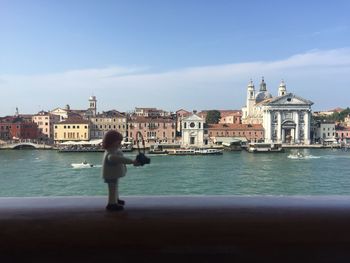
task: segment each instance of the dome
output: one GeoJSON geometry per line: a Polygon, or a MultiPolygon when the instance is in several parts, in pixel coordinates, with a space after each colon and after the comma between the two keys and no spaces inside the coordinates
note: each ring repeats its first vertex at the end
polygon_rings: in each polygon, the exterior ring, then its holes
{"type": "Polygon", "coordinates": [[[256,103],[258,103],[266,99],[268,99],[272,98],[272,96],[269,92],[265,91],[260,91],[262,92],[257,93],[255,99],[256,103]]]}
{"type": "Polygon", "coordinates": [[[96,100],[96,97],[94,96],[90,96],[89,100],[96,100]]]}

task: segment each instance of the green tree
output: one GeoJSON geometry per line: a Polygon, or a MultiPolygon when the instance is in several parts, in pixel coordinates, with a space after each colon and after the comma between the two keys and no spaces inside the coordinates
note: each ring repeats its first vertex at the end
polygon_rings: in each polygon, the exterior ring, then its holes
{"type": "Polygon", "coordinates": [[[211,124],[217,124],[221,118],[221,114],[220,111],[216,110],[211,110],[207,112],[206,121],[206,123],[211,124]]]}

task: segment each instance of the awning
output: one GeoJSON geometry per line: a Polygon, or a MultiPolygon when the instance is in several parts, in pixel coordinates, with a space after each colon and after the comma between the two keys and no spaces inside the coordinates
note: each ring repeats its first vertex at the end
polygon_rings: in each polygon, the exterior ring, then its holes
{"type": "Polygon", "coordinates": [[[246,137],[213,137],[213,141],[216,143],[223,143],[227,144],[243,142],[247,142],[247,141],[246,137]]]}
{"type": "Polygon", "coordinates": [[[327,142],[336,142],[336,139],[332,138],[330,139],[325,139],[322,141],[327,142]]]}
{"type": "Polygon", "coordinates": [[[86,141],[67,141],[59,144],[62,145],[98,145],[102,143],[102,139],[94,139],[96,140],[86,141]]]}

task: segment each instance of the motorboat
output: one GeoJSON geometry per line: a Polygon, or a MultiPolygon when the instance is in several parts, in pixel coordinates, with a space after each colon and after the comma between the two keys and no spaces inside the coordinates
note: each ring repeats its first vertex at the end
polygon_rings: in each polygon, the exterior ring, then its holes
{"type": "Polygon", "coordinates": [[[81,163],[73,163],[70,165],[74,168],[89,168],[94,167],[94,165],[86,162],[85,161],[81,163]]]}

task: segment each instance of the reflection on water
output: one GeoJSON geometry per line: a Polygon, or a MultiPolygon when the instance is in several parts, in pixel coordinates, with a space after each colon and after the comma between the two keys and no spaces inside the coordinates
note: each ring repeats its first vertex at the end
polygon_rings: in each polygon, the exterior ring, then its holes
{"type": "MultiPolygon", "coordinates": [[[[120,190],[123,195],[338,195],[346,195],[350,193],[350,174],[349,165],[350,153],[339,150],[323,149],[306,149],[302,150],[291,150],[284,153],[264,154],[252,154],[245,152],[226,152],[222,155],[216,156],[152,156],[152,164],[141,167],[128,166],[128,175],[120,181],[120,190]]],[[[48,150],[1,150],[0,155],[0,196],[31,196],[106,195],[106,187],[101,178],[101,167],[102,153],[60,153],[48,150]],[[81,163],[85,160],[94,166],[87,169],[72,168],[72,163],[81,163]]],[[[127,154],[130,158],[134,158],[135,154],[127,154]]]]}

